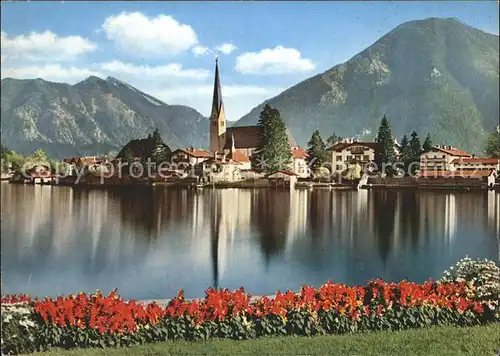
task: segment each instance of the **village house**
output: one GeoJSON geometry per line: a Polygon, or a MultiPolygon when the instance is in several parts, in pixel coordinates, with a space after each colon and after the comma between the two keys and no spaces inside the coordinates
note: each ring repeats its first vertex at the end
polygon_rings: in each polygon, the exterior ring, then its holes
{"type": "Polygon", "coordinates": [[[271,183],[273,185],[277,187],[283,187],[287,186],[291,189],[293,189],[294,188],[297,181],[297,176],[298,175],[293,172],[286,170],[281,170],[267,176],[267,178],[271,183]]]}
{"type": "Polygon", "coordinates": [[[457,158],[452,161],[450,166],[451,170],[456,171],[482,170],[490,171],[493,170],[500,171],[500,158],[479,158],[475,157],[469,158],[465,158],[457,158]]]}
{"type": "Polygon", "coordinates": [[[375,153],[378,147],[378,144],[374,142],[363,142],[350,139],[346,139],[335,144],[329,149],[331,152],[331,174],[335,173],[339,174],[346,170],[348,165],[354,160],[359,163],[361,167],[365,167],[369,163],[373,162],[375,158],[375,153]]]}
{"type": "Polygon", "coordinates": [[[194,175],[193,171],[195,166],[213,157],[213,153],[203,149],[188,148],[190,149],[178,149],[172,152],[170,159],[171,169],[176,172],[181,173],[191,172],[188,174],[192,176],[194,175]]]}
{"type": "Polygon", "coordinates": [[[457,170],[453,171],[447,170],[430,170],[420,171],[417,176],[418,179],[427,179],[431,181],[436,181],[441,183],[450,182],[456,183],[458,182],[465,183],[465,182],[478,184],[483,183],[490,187],[494,186],[497,178],[498,174],[496,169],[485,169],[481,170],[457,170]]]}
{"type": "Polygon", "coordinates": [[[24,182],[27,183],[38,184],[51,182],[53,179],[53,175],[51,171],[50,166],[41,164],[36,164],[24,172],[24,182]]]}
{"type": "Polygon", "coordinates": [[[291,171],[296,174],[300,178],[309,178],[311,174],[311,170],[307,163],[306,159],[307,159],[308,155],[306,151],[302,148],[294,147],[291,150],[292,156],[291,171]]]}
{"type": "Polygon", "coordinates": [[[472,155],[468,153],[458,149],[451,146],[441,145],[435,145],[429,150],[421,154],[420,159],[420,171],[429,171],[433,170],[444,171],[449,171],[453,170],[453,162],[458,159],[472,158],[472,155]]]}
{"type": "Polygon", "coordinates": [[[201,182],[209,183],[224,182],[234,182],[242,180],[242,168],[243,164],[228,158],[211,158],[195,166],[195,173],[201,182]]]}

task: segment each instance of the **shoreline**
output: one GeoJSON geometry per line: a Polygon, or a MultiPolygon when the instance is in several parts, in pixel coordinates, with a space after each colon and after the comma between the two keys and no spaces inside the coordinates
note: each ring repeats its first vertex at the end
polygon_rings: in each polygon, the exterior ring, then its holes
{"type": "Polygon", "coordinates": [[[370,183],[361,185],[359,188],[350,184],[300,181],[296,183],[293,189],[288,186],[277,186],[272,182],[265,180],[209,183],[200,183],[179,181],[173,182],[158,182],[144,181],[120,183],[80,183],[76,184],[71,182],[49,182],[27,183],[20,181],[10,181],[2,180],[3,183],[17,184],[22,185],[43,185],[69,187],[80,189],[93,189],[146,188],[161,187],[167,189],[193,189],[197,190],[216,189],[261,189],[265,188],[269,189],[304,190],[349,190],[354,191],[362,189],[365,190],[414,190],[437,191],[500,191],[500,183],[497,183],[493,186],[488,186],[486,183],[474,181],[474,183],[463,182],[457,183],[433,183],[426,181],[414,181],[410,182],[406,181],[386,183],[370,183]]]}

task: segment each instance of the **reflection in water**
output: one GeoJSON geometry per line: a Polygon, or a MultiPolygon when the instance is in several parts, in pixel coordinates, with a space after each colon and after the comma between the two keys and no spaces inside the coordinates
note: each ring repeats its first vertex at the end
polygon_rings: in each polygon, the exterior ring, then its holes
{"type": "Polygon", "coordinates": [[[208,286],[235,288],[243,286],[253,294],[271,293],[277,290],[296,289],[305,283],[318,285],[330,279],[344,283],[357,284],[379,277],[389,280],[405,279],[419,281],[439,277],[442,271],[464,255],[500,259],[500,194],[493,192],[474,192],[458,193],[414,191],[321,191],[266,189],[244,190],[186,190],[155,188],[100,190],[75,189],[63,187],[12,185],[1,183],[2,278],[5,292],[27,292],[39,296],[99,289],[107,291],[117,286],[124,297],[148,299],[169,297],[182,287],[188,296],[200,296],[208,286]]]}

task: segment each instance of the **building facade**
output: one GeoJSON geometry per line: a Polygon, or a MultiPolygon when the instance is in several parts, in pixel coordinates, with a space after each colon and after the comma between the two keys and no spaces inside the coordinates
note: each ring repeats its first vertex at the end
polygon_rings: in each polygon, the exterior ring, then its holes
{"type": "Polygon", "coordinates": [[[472,158],[457,158],[452,161],[450,166],[451,170],[456,171],[462,171],[483,170],[492,171],[490,170],[500,171],[500,158],[478,158],[474,157],[472,158]]]}
{"type": "Polygon", "coordinates": [[[465,159],[472,158],[472,155],[468,153],[458,149],[451,146],[439,145],[435,145],[428,151],[423,153],[420,157],[420,170],[423,171],[433,170],[446,171],[452,171],[454,166],[453,162],[458,159],[465,159]]]}
{"type": "Polygon", "coordinates": [[[311,175],[311,170],[306,160],[308,156],[307,152],[301,148],[295,147],[291,149],[292,154],[292,158],[291,171],[296,174],[298,178],[309,178],[311,175]]]}
{"type": "Polygon", "coordinates": [[[350,163],[354,160],[364,168],[369,163],[373,162],[375,158],[375,153],[379,144],[372,142],[365,142],[355,141],[351,139],[347,139],[333,145],[330,149],[331,155],[331,173],[341,173],[345,171],[350,163]]]}

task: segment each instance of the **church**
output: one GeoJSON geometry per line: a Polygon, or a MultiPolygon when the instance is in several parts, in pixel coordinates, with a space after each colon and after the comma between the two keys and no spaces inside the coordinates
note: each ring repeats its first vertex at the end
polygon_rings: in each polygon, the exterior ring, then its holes
{"type": "MultiPolygon", "coordinates": [[[[218,156],[221,155],[230,159],[238,160],[238,157],[242,158],[243,156],[248,160],[255,150],[259,148],[262,129],[256,125],[252,126],[228,127],[225,113],[219,74],[218,60],[216,59],[213,97],[210,121],[210,151],[218,156]]],[[[294,139],[287,128],[288,140],[292,151],[298,148],[294,139]]]]}

